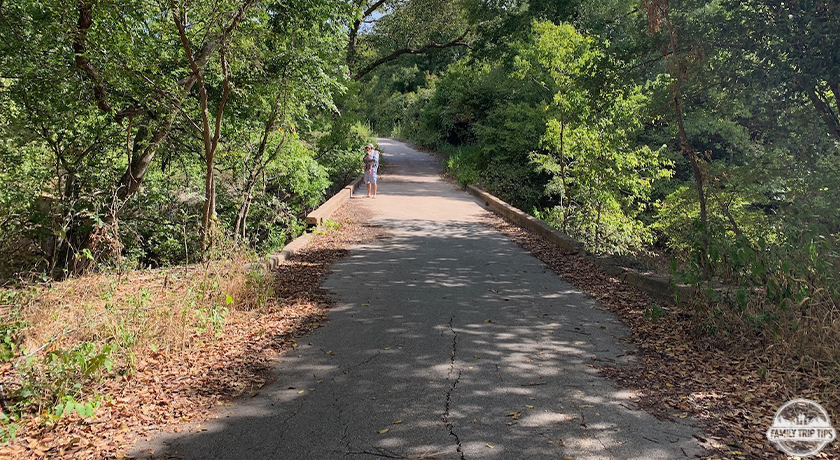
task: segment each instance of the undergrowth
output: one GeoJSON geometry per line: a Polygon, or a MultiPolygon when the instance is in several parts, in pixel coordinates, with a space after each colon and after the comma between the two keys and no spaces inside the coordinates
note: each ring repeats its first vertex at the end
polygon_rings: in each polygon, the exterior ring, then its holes
{"type": "MultiPolygon", "coordinates": [[[[840,278],[837,273],[840,266],[837,236],[822,234],[807,229],[789,232],[781,244],[752,243],[737,239],[711,244],[709,253],[716,271],[714,275],[725,287],[701,281],[701,264],[695,260],[678,274],[696,286],[698,295],[693,301],[695,305],[694,325],[697,333],[719,347],[734,349],[762,349],[772,359],[767,368],[788,369],[806,373],[810,377],[834,385],[840,384],[840,278]]],[[[791,381],[792,388],[798,383],[791,381]]]]}
{"type": "Polygon", "coordinates": [[[165,269],[87,275],[59,282],[0,292],[0,435],[0,442],[10,441],[24,419],[36,417],[44,424],[54,423],[60,418],[72,414],[85,418],[92,416],[105,397],[96,393],[97,384],[108,378],[130,378],[138,362],[151,354],[175,355],[223,337],[225,322],[234,315],[256,314],[273,294],[269,277],[260,270],[247,270],[245,258],[229,258],[201,264],[165,269]]]}

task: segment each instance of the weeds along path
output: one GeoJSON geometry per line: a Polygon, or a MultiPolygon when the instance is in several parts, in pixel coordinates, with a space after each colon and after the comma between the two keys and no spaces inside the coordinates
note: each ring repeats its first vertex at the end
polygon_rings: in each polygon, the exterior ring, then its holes
{"type": "MultiPolygon", "coordinates": [[[[84,393],[97,395],[100,405],[92,416],[83,419],[75,413],[53,420],[35,414],[24,418],[15,440],[0,447],[0,458],[31,459],[89,459],[122,458],[136,440],[165,432],[177,432],[197,426],[220,407],[229,406],[235,398],[255,395],[272,377],[271,369],[278,357],[297,346],[296,340],[324,324],[332,301],[318,286],[330,265],[346,255],[348,246],[370,240],[376,234],[365,227],[370,215],[361,207],[350,204],[333,217],[341,227],[313,237],[308,248],[267,277],[247,277],[241,272],[242,260],[231,260],[218,265],[185,267],[164,272],[130,272],[119,275],[98,275],[61,283],[35,297],[25,313],[45,326],[32,339],[34,344],[58,330],[60,337],[52,346],[70,349],[82,341],[107,342],[119,329],[138,338],[131,348],[115,354],[115,372],[84,393]],[[225,306],[228,314],[217,325],[190,316],[216,304],[225,306]],[[207,293],[196,297],[196,305],[184,306],[196,291],[207,293]],[[202,284],[216,286],[199,291],[202,284]],[[62,326],[70,333],[60,335],[62,326]],[[231,294],[230,306],[224,299],[231,294]],[[257,290],[248,283],[259,283],[257,290]]],[[[9,367],[1,369],[4,384],[19,382],[9,367]]]]}
{"type": "Polygon", "coordinates": [[[265,458],[303,459],[386,458],[497,459],[687,459],[704,453],[687,418],[662,421],[638,408],[636,393],[617,388],[597,370],[604,364],[627,369],[640,365],[631,345],[621,340],[631,334],[616,315],[565,280],[494,227],[495,218],[470,197],[440,178],[437,160],[397,142],[380,140],[389,168],[381,179],[378,198],[355,197],[350,203],[370,210],[372,220],[363,231],[372,241],[352,246],[346,256],[332,264],[323,285],[334,301],[328,326],[317,330],[290,353],[281,356],[274,373],[276,381],[246,401],[222,410],[216,419],[190,431],[159,438],[138,447],[134,454],[155,458],[220,459],[265,458]]]}

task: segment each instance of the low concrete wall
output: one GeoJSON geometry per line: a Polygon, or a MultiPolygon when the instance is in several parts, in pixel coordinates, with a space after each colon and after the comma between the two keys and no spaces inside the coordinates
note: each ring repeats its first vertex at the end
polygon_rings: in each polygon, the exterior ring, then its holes
{"type": "Polygon", "coordinates": [[[307,225],[315,226],[319,226],[333,214],[338,209],[352,197],[354,191],[361,183],[364,177],[360,175],[349,184],[342,189],[318,208],[307,215],[306,220],[307,225]]]}
{"type": "Polygon", "coordinates": [[[584,251],[583,244],[575,240],[554,228],[539,220],[510,205],[498,198],[472,185],[468,185],[466,189],[469,193],[478,198],[497,213],[509,219],[518,225],[531,231],[545,238],[551,242],[564,249],[575,253],[584,251]]]}
{"type": "Polygon", "coordinates": [[[300,236],[285,246],[278,252],[272,254],[259,261],[253,262],[246,265],[246,270],[256,270],[263,269],[267,271],[271,271],[275,270],[286,260],[303,249],[308,243],[312,236],[312,233],[305,233],[300,236]]]}
{"type": "Polygon", "coordinates": [[[585,250],[583,244],[534,217],[514,207],[494,196],[472,185],[466,187],[466,191],[483,202],[495,212],[522,227],[545,238],[557,246],[573,253],[582,253],[606,273],[616,277],[623,282],[638,288],[659,300],[672,302],[676,299],[685,299],[693,295],[693,287],[686,285],[675,285],[669,276],[665,276],[651,272],[643,272],[618,265],[608,257],[600,257],[592,254],[585,250]]]}

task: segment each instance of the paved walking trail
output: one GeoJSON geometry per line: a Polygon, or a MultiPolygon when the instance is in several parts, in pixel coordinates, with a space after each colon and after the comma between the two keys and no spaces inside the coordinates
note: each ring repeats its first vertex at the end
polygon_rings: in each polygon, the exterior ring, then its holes
{"type": "Polygon", "coordinates": [[[353,248],[349,257],[336,264],[323,286],[334,294],[339,306],[331,311],[329,324],[301,342],[302,346],[282,358],[278,366],[276,383],[264,389],[259,396],[233,405],[203,431],[157,440],[157,453],[190,459],[344,459],[348,458],[531,459],[681,459],[702,453],[688,425],[660,421],[633,406],[630,395],[598,375],[593,363],[633,363],[620,339],[629,333],[617,318],[492,228],[480,223],[487,212],[472,198],[440,178],[437,160],[397,142],[379,139],[389,170],[380,180],[380,196],[375,199],[355,198],[375,210],[375,222],[385,227],[389,236],[374,244],[353,248]]]}

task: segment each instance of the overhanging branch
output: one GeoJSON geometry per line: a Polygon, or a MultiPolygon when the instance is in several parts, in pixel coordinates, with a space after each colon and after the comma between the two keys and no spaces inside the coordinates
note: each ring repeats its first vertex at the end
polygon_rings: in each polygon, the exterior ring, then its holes
{"type": "Polygon", "coordinates": [[[423,54],[433,49],[444,49],[459,46],[469,48],[469,44],[463,41],[469,33],[469,28],[461,36],[449,42],[441,44],[435,43],[428,44],[420,48],[405,48],[397,50],[388,55],[376,60],[357,73],[353,78],[357,81],[378,67],[384,64],[397,59],[401,56],[408,54],[412,55],[423,54]]]}

